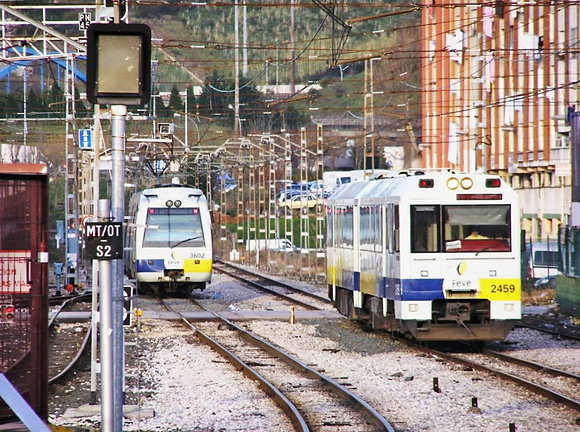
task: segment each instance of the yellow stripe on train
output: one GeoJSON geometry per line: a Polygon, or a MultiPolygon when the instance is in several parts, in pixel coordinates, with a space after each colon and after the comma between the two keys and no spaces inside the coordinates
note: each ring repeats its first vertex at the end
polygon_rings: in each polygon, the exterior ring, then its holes
{"type": "Polygon", "coordinates": [[[485,298],[492,301],[497,300],[514,300],[519,301],[521,298],[521,279],[518,278],[508,279],[489,278],[491,279],[479,279],[479,289],[478,298],[485,298]]]}
{"type": "Polygon", "coordinates": [[[184,273],[207,273],[212,271],[212,259],[184,259],[183,267],[184,273]]]}

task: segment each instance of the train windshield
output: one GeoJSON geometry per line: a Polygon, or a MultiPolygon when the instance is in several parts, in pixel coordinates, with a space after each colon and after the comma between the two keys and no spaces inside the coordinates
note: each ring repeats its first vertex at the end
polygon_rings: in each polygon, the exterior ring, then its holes
{"type": "Polygon", "coordinates": [[[510,221],[510,205],[450,205],[444,206],[430,205],[411,206],[411,226],[412,252],[487,252],[510,251],[511,247],[510,234],[511,230],[510,221]]]}
{"type": "Polygon", "coordinates": [[[202,227],[200,212],[198,208],[149,208],[147,216],[146,226],[143,244],[144,247],[203,247],[205,244],[202,227]]]}

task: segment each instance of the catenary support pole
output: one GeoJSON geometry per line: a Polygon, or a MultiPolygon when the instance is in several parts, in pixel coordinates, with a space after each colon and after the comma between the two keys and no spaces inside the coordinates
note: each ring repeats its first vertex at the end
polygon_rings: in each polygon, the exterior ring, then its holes
{"type": "MultiPolygon", "coordinates": [[[[124,299],[123,292],[123,260],[112,260],[111,270],[112,274],[112,298],[114,345],[114,400],[115,432],[121,432],[122,426],[124,396],[123,393],[124,345],[123,322],[123,303],[124,299]]],[[[111,214],[113,221],[124,223],[124,195],[125,173],[125,132],[127,108],[125,105],[111,105],[112,159],[112,191],[111,214]]]]}

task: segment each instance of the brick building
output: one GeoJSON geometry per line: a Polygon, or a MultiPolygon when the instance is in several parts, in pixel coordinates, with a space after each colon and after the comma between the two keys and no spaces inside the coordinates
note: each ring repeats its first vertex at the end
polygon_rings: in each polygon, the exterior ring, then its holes
{"type": "Polygon", "coordinates": [[[578,106],[579,93],[578,42],[579,2],[564,1],[548,2],[530,1],[498,2],[481,4],[461,0],[451,3],[434,0],[423,2],[422,18],[423,116],[421,152],[423,167],[448,167],[467,172],[481,170],[501,175],[519,192],[523,227],[531,238],[555,237],[559,224],[567,224],[570,211],[571,167],[569,113],[578,106]]]}

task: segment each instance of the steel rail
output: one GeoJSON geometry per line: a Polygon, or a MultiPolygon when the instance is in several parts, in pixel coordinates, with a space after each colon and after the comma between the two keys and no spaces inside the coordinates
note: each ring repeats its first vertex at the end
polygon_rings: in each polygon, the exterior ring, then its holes
{"type": "Polygon", "coordinates": [[[70,371],[78,362],[85,351],[92,334],[91,326],[89,326],[86,333],[82,343],[77,352],[74,358],[58,373],[54,376],[49,378],[48,383],[52,384],[59,381],[62,378],[67,375],[70,371]]]}
{"type": "Polygon", "coordinates": [[[237,356],[211,337],[207,335],[197,327],[186,319],[181,313],[177,311],[161,298],[161,303],[169,310],[178,316],[184,324],[194,331],[201,341],[215,350],[233,364],[237,366],[245,376],[257,382],[262,389],[269,395],[288,417],[294,426],[299,430],[305,432],[309,431],[308,425],[294,404],[275,387],[254,369],[237,356]]]}
{"type": "MultiPolygon", "coordinates": [[[[330,303],[331,300],[318,294],[307,291],[278,280],[269,277],[261,274],[258,274],[248,270],[220,260],[217,260],[213,262],[243,273],[247,275],[255,277],[290,290],[296,293],[304,295],[325,303],[330,303]]],[[[284,295],[261,285],[256,282],[250,281],[227,270],[215,266],[214,269],[251,285],[259,289],[264,290],[283,298],[289,301],[300,305],[311,310],[321,310],[319,308],[284,295]]]]}
{"type": "Polygon", "coordinates": [[[499,376],[504,379],[511,381],[537,394],[544,396],[553,401],[561,403],[577,411],[580,411],[580,401],[572,399],[556,391],[511,374],[492,368],[470,360],[465,359],[440,351],[430,348],[413,345],[417,348],[431,355],[437,356],[462,365],[499,376]]]}
{"type": "Polygon", "coordinates": [[[520,322],[515,325],[515,327],[526,328],[553,335],[555,336],[568,338],[573,340],[580,341],[580,337],[576,335],[549,329],[542,327],[541,324],[535,324],[520,322]]]}
{"type": "MultiPolygon", "coordinates": [[[[354,403],[367,413],[367,418],[376,426],[383,430],[390,432],[395,432],[395,430],[385,418],[366,402],[337,382],[327,377],[289,354],[282,351],[277,347],[224,317],[213,311],[210,311],[204,308],[229,327],[238,331],[244,338],[292,367],[301,371],[331,387],[337,394],[349,402],[354,403]]],[[[240,367],[246,369],[258,378],[260,382],[265,381],[268,389],[275,389],[276,393],[287,400],[285,396],[250,366],[245,365],[241,359],[204,333],[191,323],[182,315],[169,306],[165,306],[180,317],[188,326],[196,331],[202,338],[210,340],[219,347],[217,350],[228,358],[233,358],[237,362],[241,362],[240,367]]],[[[301,419],[302,416],[292,402],[288,401],[300,416],[301,419]]],[[[305,430],[310,430],[304,420],[305,430]]],[[[198,306],[203,308],[198,302],[198,306]]]]}
{"type": "Polygon", "coordinates": [[[550,374],[554,376],[563,376],[568,378],[575,379],[580,381],[580,375],[569,372],[559,369],[515,357],[508,355],[486,348],[482,349],[482,353],[488,355],[493,356],[504,361],[512,363],[519,365],[525,366],[538,371],[542,371],[550,374]]]}
{"type": "MultiPolygon", "coordinates": [[[[69,373],[74,368],[84,353],[90,341],[92,332],[92,326],[89,326],[85,334],[82,342],[75,355],[69,363],[56,374],[48,379],[48,384],[53,384],[57,382],[69,373]]],[[[85,298],[91,294],[81,294],[81,295],[70,298],[63,301],[57,310],[52,315],[49,320],[49,329],[53,328],[58,316],[68,304],[85,298]]],[[[51,357],[54,357],[54,351],[51,357]]]]}

